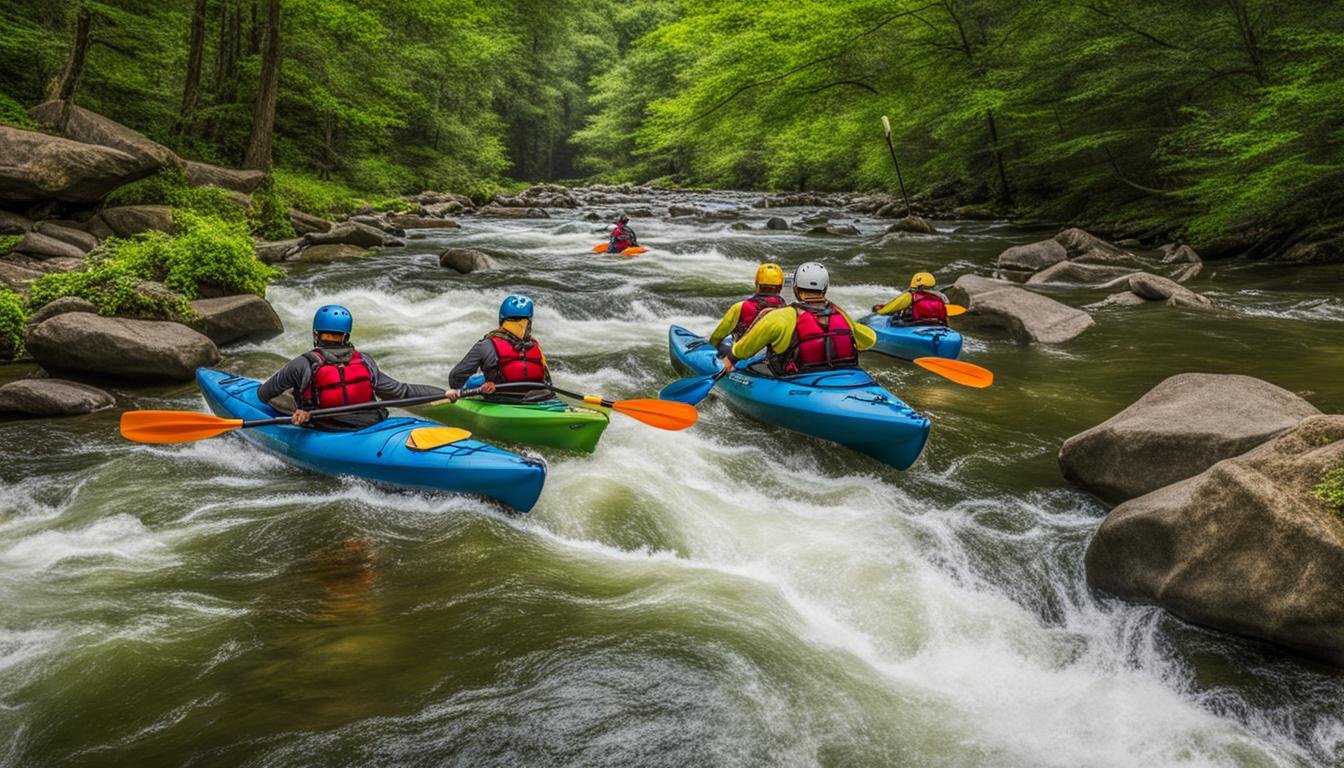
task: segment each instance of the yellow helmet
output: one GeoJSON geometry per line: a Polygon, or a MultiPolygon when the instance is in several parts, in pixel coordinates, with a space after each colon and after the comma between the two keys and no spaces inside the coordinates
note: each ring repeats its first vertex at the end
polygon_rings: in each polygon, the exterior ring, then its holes
{"type": "Polygon", "coordinates": [[[928,272],[918,272],[912,278],[910,284],[910,288],[931,288],[936,285],[936,281],[933,275],[928,272]]]}
{"type": "Polygon", "coordinates": [[[781,267],[775,263],[766,263],[759,266],[755,275],[755,284],[759,286],[769,286],[782,287],[784,284],[784,274],[781,267]]]}

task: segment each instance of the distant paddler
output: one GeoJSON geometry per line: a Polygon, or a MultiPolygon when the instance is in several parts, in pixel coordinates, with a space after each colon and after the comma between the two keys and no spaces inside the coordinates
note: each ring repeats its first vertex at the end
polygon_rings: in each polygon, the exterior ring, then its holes
{"type": "Polygon", "coordinates": [[[926,272],[919,272],[912,276],[909,288],[888,302],[874,305],[872,310],[877,314],[887,316],[894,315],[893,321],[909,325],[947,325],[949,300],[946,295],[936,289],[936,280],[933,274],[926,272]]]}
{"type": "Polygon", "coordinates": [[[621,253],[627,249],[639,246],[638,240],[635,232],[629,225],[629,217],[622,213],[618,219],[617,223],[610,234],[607,253],[621,253]]]}

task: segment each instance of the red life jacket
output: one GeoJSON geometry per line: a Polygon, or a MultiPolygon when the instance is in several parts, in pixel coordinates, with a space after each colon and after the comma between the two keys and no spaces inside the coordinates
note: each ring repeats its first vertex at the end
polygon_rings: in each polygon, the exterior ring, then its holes
{"type": "Polygon", "coordinates": [[[780,375],[832,369],[858,367],[858,352],[852,329],[845,317],[828,302],[824,307],[801,303],[793,304],[798,316],[792,340],[788,348],[780,355],[770,354],[771,367],[780,375]]]}
{"type": "Polygon", "coordinates": [[[626,226],[618,225],[612,232],[610,246],[620,250],[634,246],[636,242],[636,237],[633,231],[626,226]]]}
{"type": "Polygon", "coordinates": [[[342,363],[330,360],[319,347],[304,355],[313,366],[309,384],[304,394],[306,408],[325,408],[369,402],[376,399],[372,379],[372,372],[358,351],[353,352],[349,361],[342,363]]]}
{"type": "Polygon", "coordinates": [[[740,338],[752,324],[758,315],[768,307],[782,307],[786,304],[783,298],[777,295],[766,295],[756,294],[743,301],[741,307],[739,321],[731,334],[736,338],[740,338]]]}
{"type": "Polygon", "coordinates": [[[946,323],[947,317],[946,305],[941,297],[935,294],[914,289],[912,293],[912,302],[910,308],[910,316],[914,322],[935,322],[946,323]]]}
{"type": "Polygon", "coordinates": [[[492,371],[486,372],[487,377],[496,384],[516,382],[528,382],[545,383],[547,373],[541,348],[534,339],[519,341],[502,332],[488,334],[486,338],[491,341],[498,357],[498,366],[492,371]]]}

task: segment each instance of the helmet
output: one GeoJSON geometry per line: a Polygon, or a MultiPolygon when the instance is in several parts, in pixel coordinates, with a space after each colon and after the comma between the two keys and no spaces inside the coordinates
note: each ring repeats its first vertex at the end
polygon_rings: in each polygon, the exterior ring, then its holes
{"type": "Polygon", "coordinates": [[[507,297],[501,304],[499,310],[499,320],[523,318],[532,319],[534,310],[534,302],[526,296],[518,294],[514,294],[507,297]]]}
{"type": "Polygon", "coordinates": [[[353,319],[351,313],[344,307],[336,305],[326,305],[319,308],[314,315],[312,326],[314,334],[323,332],[334,333],[340,333],[348,336],[352,333],[353,319]]]}
{"type": "Polygon", "coordinates": [[[618,224],[622,225],[628,223],[629,219],[628,215],[621,214],[618,220],[618,224]]]}
{"type": "Polygon", "coordinates": [[[822,264],[815,262],[809,262],[801,265],[794,270],[794,290],[804,290],[824,293],[829,287],[829,278],[827,270],[822,264]]]}
{"type": "Polygon", "coordinates": [[[755,284],[758,286],[773,286],[782,287],[784,283],[784,274],[780,266],[775,263],[766,263],[760,265],[757,270],[755,276],[755,284]]]}
{"type": "Polygon", "coordinates": [[[936,285],[936,281],[933,275],[928,272],[918,272],[912,278],[910,284],[910,288],[931,288],[936,285]]]}

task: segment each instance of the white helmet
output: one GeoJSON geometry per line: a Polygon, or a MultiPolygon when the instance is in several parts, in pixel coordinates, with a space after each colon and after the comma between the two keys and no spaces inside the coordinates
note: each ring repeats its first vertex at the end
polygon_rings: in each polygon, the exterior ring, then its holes
{"type": "Polygon", "coordinates": [[[796,267],[793,277],[793,284],[795,289],[799,289],[824,293],[829,287],[829,276],[827,270],[822,264],[815,262],[808,262],[796,267]]]}

